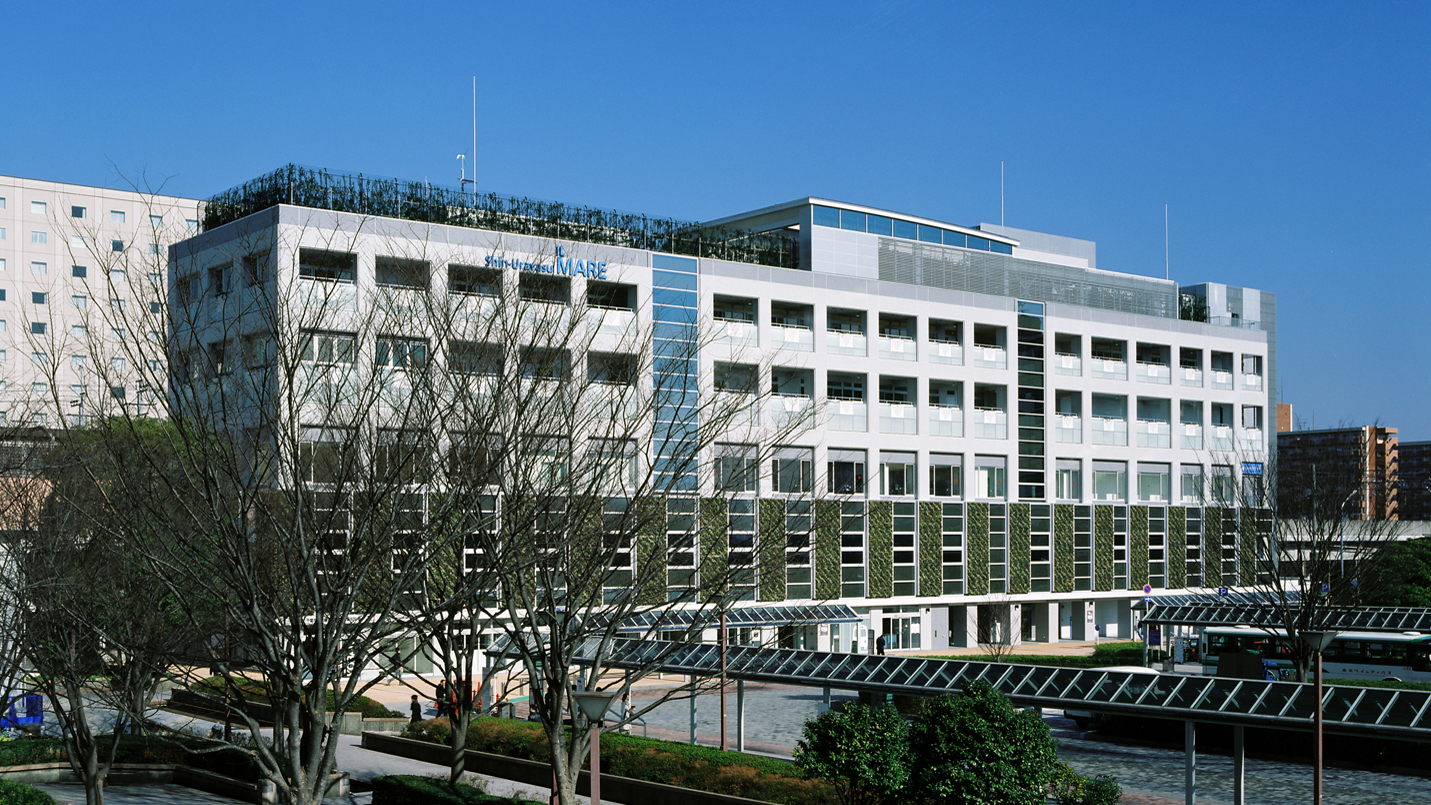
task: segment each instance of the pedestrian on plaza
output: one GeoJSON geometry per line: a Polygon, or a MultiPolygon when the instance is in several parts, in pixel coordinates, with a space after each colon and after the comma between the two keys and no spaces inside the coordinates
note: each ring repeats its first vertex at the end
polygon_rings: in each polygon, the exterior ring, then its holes
{"type": "Polygon", "coordinates": [[[392,669],[398,682],[402,682],[402,660],[398,651],[394,650],[391,654],[390,659],[392,669]]]}
{"type": "Polygon", "coordinates": [[[875,644],[877,655],[884,655],[886,647],[886,637],[882,633],[877,639],[875,644]]]}
{"type": "Polygon", "coordinates": [[[410,710],[411,714],[410,723],[418,723],[422,721],[423,709],[416,693],[411,696],[410,710]]]}
{"type": "Polygon", "coordinates": [[[435,703],[438,717],[443,717],[448,714],[447,705],[447,687],[446,680],[444,679],[437,683],[434,695],[435,703]]]}

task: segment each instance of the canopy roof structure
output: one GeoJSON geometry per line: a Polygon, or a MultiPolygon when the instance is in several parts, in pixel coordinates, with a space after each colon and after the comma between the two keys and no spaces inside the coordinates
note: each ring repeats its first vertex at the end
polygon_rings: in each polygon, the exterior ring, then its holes
{"type": "MultiPolygon", "coordinates": [[[[1230,604],[1193,603],[1189,604],[1167,604],[1156,598],[1141,621],[1146,624],[1200,626],[1249,626],[1267,629],[1282,628],[1283,619],[1275,609],[1269,606],[1250,603],[1230,604]]],[[[1320,630],[1342,632],[1414,632],[1431,633],[1431,608],[1409,608],[1371,607],[1367,608],[1327,608],[1319,624],[1320,630]]]]}
{"type": "MultiPolygon", "coordinates": [[[[1091,669],[1076,669],[912,657],[848,654],[739,646],[725,650],[728,679],[926,696],[958,692],[977,680],[986,682],[1019,705],[1091,711],[1199,722],[1312,731],[1316,695],[1309,684],[1091,669]]],[[[1324,687],[1324,728],[1326,732],[1431,741],[1431,692],[1336,686],[1324,687]]],[[[607,643],[600,664],[610,669],[640,667],[674,673],[712,677],[720,671],[720,649],[717,645],[640,640],[618,640],[607,643]]],[[[601,648],[602,640],[590,638],[575,652],[573,662],[589,666],[601,648]]],[[[488,654],[514,656],[503,643],[488,649],[488,654]]]]}
{"type": "Polygon", "coordinates": [[[1289,603],[1298,603],[1301,599],[1301,592],[1293,590],[1286,591],[1279,597],[1266,590],[1247,590],[1239,591],[1222,587],[1226,590],[1226,595],[1213,591],[1197,593],[1186,593],[1170,594],[1156,593],[1151,596],[1153,605],[1168,606],[1219,605],[1265,605],[1279,603],[1284,600],[1289,603]]]}
{"type": "MultiPolygon", "coordinates": [[[[765,606],[730,608],[726,613],[727,628],[811,625],[826,623],[856,623],[863,620],[851,607],[843,605],[805,605],[801,606],[765,606]]],[[[683,629],[689,627],[699,615],[700,621],[714,625],[719,619],[718,613],[709,609],[697,610],[662,610],[639,614],[623,621],[617,631],[624,633],[645,633],[653,629],[683,629]]]]}

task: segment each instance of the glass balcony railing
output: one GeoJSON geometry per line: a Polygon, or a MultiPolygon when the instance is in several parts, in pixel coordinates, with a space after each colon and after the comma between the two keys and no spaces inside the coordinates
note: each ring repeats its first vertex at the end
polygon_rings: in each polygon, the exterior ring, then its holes
{"type": "Polygon", "coordinates": [[[1091,443],[1101,445],[1127,446],[1127,420],[1094,416],[1091,422],[1091,443]]]}
{"type": "Polygon", "coordinates": [[[726,391],[717,391],[716,402],[717,407],[714,415],[723,419],[730,428],[751,428],[758,427],[759,413],[760,408],[755,402],[755,394],[726,391]]]}
{"type": "Polygon", "coordinates": [[[813,351],[813,332],[808,329],[787,327],[776,325],[772,327],[772,347],[798,351],[813,351]]]}
{"type": "Polygon", "coordinates": [[[1233,389],[1233,380],[1231,372],[1214,370],[1212,374],[1210,387],[1214,389],[1233,389]]]}
{"type": "Polygon", "coordinates": [[[779,431],[806,430],[814,427],[814,404],[812,398],[799,396],[775,396],[769,405],[774,427],[779,431]]]}
{"type": "Polygon", "coordinates": [[[1211,429],[1210,448],[1215,451],[1232,451],[1234,448],[1234,440],[1232,428],[1228,426],[1213,426],[1211,429]]]}
{"type": "Polygon", "coordinates": [[[831,354],[863,357],[867,355],[867,337],[862,333],[839,331],[827,331],[826,338],[826,352],[831,354]]]}
{"type": "Polygon", "coordinates": [[[1145,383],[1166,384],[1171,384],[1171,370],[1169,366],[1162,364],[1138,363],[1136,367],[1136,381],[1145,383]]]}
{"type": "Polygon", "coordinates": [[[899,403],[879,403],[880,433],[893,434],[904,434],[908,435],[917,433],[917,411],[914,405],[899,403]]]}
{"type": "Polygon", "coordinates": [[[1203,449],[1203,427],[1198,424],[1192,424],[1184,423],[1181,427],[1181,433],[1180,444],[1181,448],[1199,450],[1203,449]]]}
{"type": "Polygon", "coordinates": [[[929,358],[931,362],[940,364],[953,365],[964,365],[964,352],[962,344],[955,342],[931,342],[929,346],[930,353],[929,358]]]}
{"type": "Polygon", "coordinates": [[[729,320],[717,320],[714,329],[715,341],[737,347],[758,347],[758,327],[752,322],[729,320]]]}
{"type": "Polygon", "coordinates": [[[1078,376],[1082,376],[1082,361],[1080,356],[1067,354],[1059,354],[1054,356],[1053,362],[1055,373],[1059,375],[1078,376]]]}
{"type": "Polygon", "coordinates": [[[1200,388],[1203,384],[1203,373],[1200,368],[1183,367],[1179,369],[1180,385],[1188,387],[1193,387],[1200,388]]]}
{"type": "Polygon", "coordinates": [[[1261,390],[1263,387],[1263,377],[1259,374],[1255,374],[1243,373],[1243,388],[1247,390],[1261,390]]]}
{"type": "Polygon", "coordinates": [[[599,335],[608,335],[620,337],[631,337],[635,335],[635,311],[620,309],[592,309],[589,314],[589,320],[599,335]]]}
{"type": "Polygon", "coordinates": [[[1252,452],[1262,451],[1265,446],[1263,431],[1260,429],[1242,429],[1239,438],[1242,447],[1245,451],[1252,452]]]}
{"type": "Polygon", "coordinates": [[[1090,377],[1104,379],[1127,380],[1127,365],[1124,361],[1095,358],[1091,362],[1090,377]]]}
{"type": "Polygon", "coordinates": [[[971,360],[971,365],[975,367],[999,369],[1005,369],[1007,365],[1007,352],[1003,347],[975,345],[972,349],[971,360]]]}
{"type": "Polygon", "coordinates": [[[943,406],[930,406],[929,411],[929,434],[936,436],[962,437],[964,432],[963,409],[943,406]]]}
{"type": "Polygon", "coordinates": [[[825,404],[829,431],[868,432],[868,407],[864,401],[830,400],[825,404]]]}
{"type": "Polygon", "coordinates": [[[1078,444],[1082,442],[1082,420],[1080,416],[1066,415],[1059,414],[1054,416],[1054,430],[1055,442],[1059,443],[1078,444]]]}
{"type": "Polygon", "coordinates": [[[913,361],[917,360],[917,350],[915,341],[911,339],[879,336],[879,357],[884,359],[913,361]]]}
{"type": "Polygon", "coordinates": [[[1169,423],[1160,421],[1150,421],[1138,420],[1135,427],[1136,431],[1136,442],[1138,447],[1157,448],[1167,448],[1171,446],[1171,432],[1169,423]]]}
{"type": "Polygon", "coordinates": [[[1005,411],[994,409],[976,409],[973,415],[973,434],[974,438],[995,439],[1008,439],[1008,415],[1005,411]]]}

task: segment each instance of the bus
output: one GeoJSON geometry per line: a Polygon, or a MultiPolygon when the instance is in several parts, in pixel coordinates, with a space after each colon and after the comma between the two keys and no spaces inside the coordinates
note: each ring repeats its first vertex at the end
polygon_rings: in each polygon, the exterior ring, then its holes
{"type": "MultiPolygon", "coordinates": [[[[1323,654],[1323,677],[1338,679],[1371,679],[1393,681],[1431,682],[1431,635],[1420,633],[1345,632],[1338,634],[1323,654]]],[[[1200,640],[1205,675],[1216,675],[1218,654],[1242,651],[1256,651],[1261,654],[1270,679],[1273,665],[1278,679],[1295,679],[1295,671],[1290,654],[1286,650],[1285,630],[1266,630],[1250,627],[1210,627],[1204,630],[1200,640]]]]}

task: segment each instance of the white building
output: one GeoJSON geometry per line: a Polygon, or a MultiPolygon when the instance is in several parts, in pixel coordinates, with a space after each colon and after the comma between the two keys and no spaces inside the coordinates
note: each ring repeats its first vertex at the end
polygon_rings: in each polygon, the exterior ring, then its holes
{"type": "MultiPolygon", "coordinates": [[[[233,191],[207,231],[174,248],[172,301],[212,298],[199,332],[181,332],[234,374],[260,359],[262,334],[235,326],[244,309],[277,292],[301,319],[305,299],[338,300],[355,323],[370,317],[378,301],[407,288],[454,300],[540,280],[560,287],[560,299],[622,299],[595,327],[599,332],[615,320],[651,323],[657,340],[668,323],[694,316],[712,335],[699,354],[699,378],[775,390],[764,423],[803,423],[748,488],[748,512],[798,513],[808,497],[837,516],[815,519],[807,544],[759,556],[749,597],[762,602],[839,601],[867,617],[863,625],[831,624],[781,634],[789,646],[866,652],[883,633],[897,650],[973,645],[981,616],[1019,639],[1045,641],[1132,637],[1131,605],[1152,590],[1202,589],[1248,582],[1255,568],[1232,490],[1259,484],[1275,378],[1275,302],[1273,294],[1211,283],[1185,287],[1161,279],[1100,269],[1093,242],[991,225],[964,226],[811,197],[706,224],[761,233],[743,262],[688,254],[718,251],[692,230],[681,244],[656,236],[648,218],[548,207],[552,238],[512,233],[521,212],[486,210],[491,228],[413,222],[348,176],[343,202],[334,188],[289,205],[280,173],[255,181],[268,192],[233,191]],[[275,273],[236,296],[233,277],[262,264],[275,273]]],[[[390,337],[365,344],[354,332],[327,332],[353,354],[395,355],[390,337]]],[[[417,217],[445,214],[466,203],[455,193],[417,217]]],[[[741,456],[740,440],[733,436],[711,459],[741,456]]],[[[423,341],[435,361],[450,351],[423,341]]]]}
{"type": "Polygon", "coordinates": [[[162,275],[166,245],[198,231],[199,201],[162,195],[0,176],[0,423],[57,427],[61,417],[74,423],[110,401],[140,405],[140,376],[131,366],[133,339],[153,337],[119,320],[162,298],[167,280],[162,275]]]}

